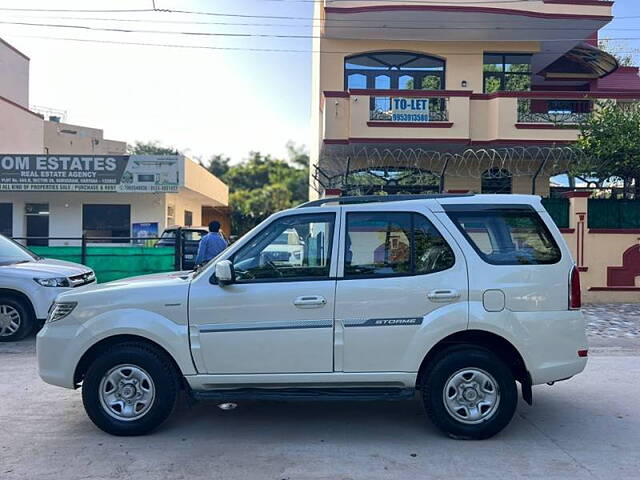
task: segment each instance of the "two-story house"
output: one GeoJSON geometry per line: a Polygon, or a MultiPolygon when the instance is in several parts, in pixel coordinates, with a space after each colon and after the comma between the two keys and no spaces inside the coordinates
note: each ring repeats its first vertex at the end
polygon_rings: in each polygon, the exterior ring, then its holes
{"type": "Polygon", "coordinates": [[[533,193],[549,196],[549,178],[565,172],[574,152],[568,147],[579,137],[579,122],[596,108],[598,99],[640,100],[640,79],[636,67],[620,67],[615,57],[598,48],[598,31],[612,20],[612,2],[599,0],[520,0],[484,2],[456,0],[442,1],[327,0],[316,2],[314,19],[312,109],[312,141],[311,196],[320,196],[332,189],[340,189],[343,193],[469,191],[481,193],[533,193]]]}

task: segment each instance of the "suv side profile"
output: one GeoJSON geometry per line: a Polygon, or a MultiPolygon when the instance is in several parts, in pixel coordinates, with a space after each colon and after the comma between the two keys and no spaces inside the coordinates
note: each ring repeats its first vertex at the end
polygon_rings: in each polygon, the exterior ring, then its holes
{"type": "Polygon", "coordinates": [[[524,400],[532,404],[532,386],[567,379],[585,369],[587,348],[578,274],[566,243],[537,197],[513,195],[469,195],[463,196],[363,197],[325,199],[275,214],[206,265],[191,273],[161,274],[117,281],[60,295],[37,342],[39,374],[46,382],[68,388],[81,388],[85,410],[97,427],[115,435],[139,435],[153,430],[169,416],[181,388],[194,398],[228,402],[250,399],[302,400],[306,399],[401,400],[420,394],[428,415],[439,429],[456,438],[488,439],[508,425],[516,409],[519,382],[524,400]],[[273,260],[270,254],[285,233],[295,237],[301,253],[273,260]]]}

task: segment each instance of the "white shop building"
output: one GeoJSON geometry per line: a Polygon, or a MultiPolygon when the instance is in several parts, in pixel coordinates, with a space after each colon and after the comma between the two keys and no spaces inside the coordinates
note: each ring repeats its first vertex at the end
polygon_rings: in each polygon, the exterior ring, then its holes
{"type": "Polygon", "coordinates": [[[214,219],[220,220],[223,225],[228,225],[228,188],[224,183],[201,166],[182,156],[29,155],[21,154],[2,154],[0,158],[0,233],[17,238],[27,237],[26,243],[30,245],[78,245],[76,240],[65,240],[60,237],[79,238],[84,234],[88,237],[108,237],[114,240],[108,243],[128,243],[127,237],[160,235],[167,226],[199,226],[214,219]],[[50,240],[35,239],[47,236],[50,240]]]}

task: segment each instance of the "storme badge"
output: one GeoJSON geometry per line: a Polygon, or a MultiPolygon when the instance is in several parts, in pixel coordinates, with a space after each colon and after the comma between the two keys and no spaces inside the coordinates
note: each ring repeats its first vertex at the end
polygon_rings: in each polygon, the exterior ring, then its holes
{"type": "Polygon", "coordinates": [[[177,192],[181,184],[181,174],[184,158],[176,155],[160,156],[135,155],[131,156],[93,156],[83,155],[79,156],[53,155],[8,155],[0,155],[0,190],[19,191],[89,191],[112,192],[177,192]]]}

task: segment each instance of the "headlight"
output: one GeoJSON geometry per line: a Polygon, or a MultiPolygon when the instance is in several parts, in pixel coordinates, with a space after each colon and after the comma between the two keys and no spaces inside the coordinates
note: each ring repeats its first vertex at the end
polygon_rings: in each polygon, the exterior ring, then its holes
{"type": "Polygon", "coordinates": [[[63,302],[57,303],[57,302],[53,304],[48,316],[47,323],[55,322],[64,318],[68,316],[74,309],[77,305],[77,302],[63,302]]]}
{"type": "Polygon", "coordinates": [[[35,281],[42,286],[47,287],[69,287],[70,285],[68,278],[64,277],[55,277],[53,278],[34,278],[34,282],[35,281]]]}

